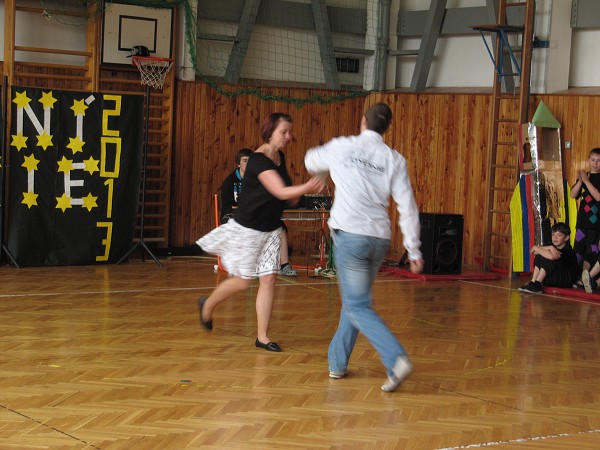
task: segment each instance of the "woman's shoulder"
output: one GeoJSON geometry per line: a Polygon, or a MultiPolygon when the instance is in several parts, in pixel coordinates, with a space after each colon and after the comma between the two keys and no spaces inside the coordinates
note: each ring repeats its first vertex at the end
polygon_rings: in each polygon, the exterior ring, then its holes
{"type": "Polygon", "coordinates": [[[254,152],[250,157],[248,161],[248,165],[246,170],[256,168],[262,171],[263,170],[274,169],[275,165],[271,159],[268,156],[261,152],[254,152]]]}

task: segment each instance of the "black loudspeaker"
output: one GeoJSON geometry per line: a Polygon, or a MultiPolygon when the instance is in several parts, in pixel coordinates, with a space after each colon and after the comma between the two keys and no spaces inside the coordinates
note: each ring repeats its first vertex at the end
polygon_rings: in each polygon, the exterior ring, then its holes
{"type": "Polygon", "coordinates": [[[452,214],[420,213],[421,235],[421,250],[424,260],[424,266],[423,273],[430,274],[460,274],[462,265],[462,252],[463,226],[464,220],[462,215],[452,214]]]}

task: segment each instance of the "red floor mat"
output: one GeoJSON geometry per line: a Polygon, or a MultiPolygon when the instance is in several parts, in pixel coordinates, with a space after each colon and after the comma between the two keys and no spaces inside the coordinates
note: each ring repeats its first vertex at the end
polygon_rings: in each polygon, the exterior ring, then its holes
{"type": "Polygon", "coordinates": [[[547,287],[543,287],[544,294],[556,295],[574,297],[588,300],[600,303],[600,292],[588,293],[581,289],[567,288],[547,287]]]}
{"type": "Polygon", "coordinates": [[[492,280],[501,278],[501,274],[490,272],[473,272],[457,274],[414,274],[407,269],[398,267],[383,265],[380,270],[384,272],[394,273],[404,277],[414,278],[423,281],[437,281],[460,280],[492,280]]]}

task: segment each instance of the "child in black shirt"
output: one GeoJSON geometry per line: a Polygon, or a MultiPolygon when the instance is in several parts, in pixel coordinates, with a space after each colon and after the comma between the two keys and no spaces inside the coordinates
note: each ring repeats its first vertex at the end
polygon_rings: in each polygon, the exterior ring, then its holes
{"type": "Polygon", "coordinates": [[[570,234],[570,229],[564,222],[559,222],[551,227],[552,237],[552,245],[544,246],[533,246],[529,252],[535,254],[534,263],[534,269],[531,281],[518,289],[520,292],[537,293],[542,293],[542,286],[548,286],[564,288],[571,287],[577,279],[578,273],[578,267],[577,258],[569,242],[570,234]]]}

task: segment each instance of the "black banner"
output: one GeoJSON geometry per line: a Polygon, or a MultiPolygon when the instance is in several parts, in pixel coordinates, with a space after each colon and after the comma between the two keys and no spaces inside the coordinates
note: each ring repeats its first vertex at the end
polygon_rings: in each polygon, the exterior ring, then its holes
{"type": "Polygon", "coordinates": [[[143,96],[75,92],[13,87],[11,93],[11,114],[7,241],[9,249],[17,262],[22,266],[87,264],[117,261],[131,248],[139,200],[142,160],[144,100],[143,96]]]}

